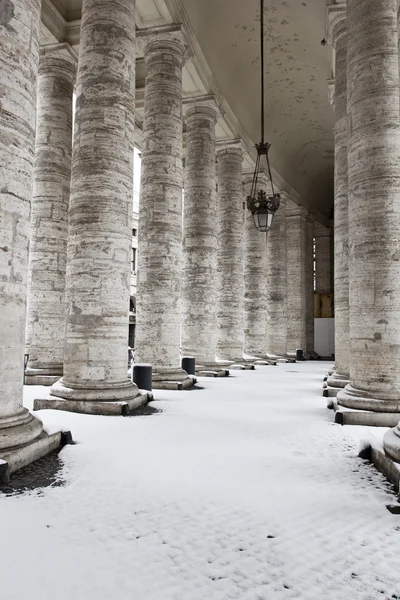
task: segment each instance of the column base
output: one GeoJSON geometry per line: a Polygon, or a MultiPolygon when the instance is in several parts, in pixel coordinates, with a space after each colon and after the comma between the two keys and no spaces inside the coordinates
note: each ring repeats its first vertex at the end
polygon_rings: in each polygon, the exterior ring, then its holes
{"type": "Polygon", "coordinates": [[[350,409],[345,408],[338,405],[337,399],[329,399],[326,407],[333,409],[335,412],[335,423],[342,425],[350,425],[374,427],[395,427],[400,420],[400,413],[366,411],[350,409]]]}
{"type": "MultiPolygon", "coordinates": [[[[400,460],[400,453],[399,455],[399,459],[393,458],[389,455],[386,445],[390,446],[392,442],[391,438],[388,434],[392,434],[391,430],[384,435],[383,444],[378,440],[372,437],[364,444],[358,455],[362,458],[371,461],[377,469],[380,472],[393,484],[397,493],[400,493],[400,465],[396,460],[400,460]],[[386,444],[386,435],[388,435],[388,441],[386,444]]],[[[399,444],[400,440],[398,437],[397,439],[399,444]]],[[[395,456],[397,455],[397,451],[395,451],[395,456]]]]}
{"type": "Polygon", "coordinates": [[[57,382],[61,378],[63,374],[63,367],[61,364],[60,366],[47,368],[33,368],[27,367],[25,370],[24,385],[37,385],[50,386],[57,382]]]}
{"type": "Polygon", "coordinates": [[[23,408],[19,413],[6,417],[0,419],[0,482],[8,482],[10,474],[48,454],[66,443],[67,435],[60,432],[51,435],[47,435],[43,430],[43,425],[41,421],[30,413],[27,409],[23,408]]]}
{"type": "Polygon", "coordinates": [[[119,382],[111,383],[100,384],[96,387],[90,385],[69,384],[62,378],[51,387],[50,394],[34,400],[34,410],[52,409],[78,413],[111,416],[127,416],[133,413],[138,408],[146,404],[153,399],[152,394],[144,390],[140,391],[137,386],[127,379],[119,382]]]}
{"type": "Polygon", "coordinates": [[[249,362],[242,358],[237,358],[232,361],[232,364],[229,365],[229,368],[233,370],[255,370],[255,365],[253,361],[249,362]]]}
{"type": "Polygon", "coordinates": [[[338,405],[352,409],[382,413],[400,413],[400,399],[390,399],[376,398],[373,393],[370,393],[364,390],[358,390],[348,383],[345,388],[339,391],[337,397],[338,405]]]}
{"type": "Polygon", "coordinates": [[[204,361],[200,364],[195,366],[195,370],[197,375],[204,377],[228,377],[230,374],[228,368],[224,368],[220,363],[216,362],[204,362],[204,361]]]}
{"type": "Polygon", "coordinates": [[[26,444],[10,449],[0,450],[0,483],[8,483],[10,479],[10,475],[22,468],[40,459],[52,452],[60,449],[72,441],[70,432],[59,432],[49,435],[43,432],[36,439],[26,444]]]}
{"type": "MultiPolygon", "coordinates": [[[[383,440],[384,449],[387,456],[389,457],[397,463],[400,463],[400,421],[396,426],[385,434],[383,440]]],[[[400,465],[397,465],[399,472],[399,478],[400,476],[400,465]]]]}
{"type": "Polygon", "coordinates": [[[153,372],[152,385],[153,389],[176,390],[191,389],[197,382],[196,378],[187,374],[187,372],[180,368],[157,367],[153,367],[153,372]]]}
{"type": "Polygon", "coordinates": [[[256,365],[269,366],[276,366],[277,364],[277,358],[279,357],[272,356],[268,354],[256,353],[251,353],[251,354],[254,358],[250,361],[256,365]]]}
{"type": "Polygon", "coordinates": [[[268,360],[274,361],[276,362],[272,364],[281,364],[292,363],[296,363],[296,358],[288,355],[288,354],[277,355],[275,354],[267,353],[267,356],[268,360]]]}
{"type": "Polygon", "coordinates": [[[337,396],[338,392],[343,389],[347,385],[349,384],[349,379],[344,375],[342,375],[334,371],[331,376],[327,376],[326,380],[323,384],[323,397],[333,398],[337,396]]]}

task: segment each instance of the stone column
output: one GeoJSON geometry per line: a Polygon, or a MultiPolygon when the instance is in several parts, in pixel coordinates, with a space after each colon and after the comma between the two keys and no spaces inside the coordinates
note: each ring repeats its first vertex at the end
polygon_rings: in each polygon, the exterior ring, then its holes
{"type": "MultiPolygon", "coordinates": [[[[334,259],[335,323],[335,371],[328,379],[327,383],[328,389],[327,395],[335,396],[339,390],[349,383],[350,374],[349,337],[349,291],[348,238],[349,234],[348,225],[348,128],[347,101],[347,33],[346,12],[342,9],[332,12],[331,18],[332,42],[335,48],[336,64],[336,77],[334,101],[335,119],[335,167],[334,174],[335,184],[334,207],[334,259]]],[[[333,11],[333,7],[328,10],[333,11]]]]}
{"type": "Polygon", "coordinates": [[[217,198],[218,279],[217,288],[217,328],[218,332],[217,353],[219,358],[231,360],[243,360],[244,331],[243,322],[244,292],[243,279],[243,203],[242,180],[242,142],[239,140],[218,149],[217,154],[218,187],[217,198]]]}
{"type": "Polygon", "coordinates": [[[183,238],[182,320],[182,354],[195,356],[196,366],[217,369],[216,356],[217,333],[216,326],[216,301],[217,249],[216,216],[215,127],[219,108],[213,96],[208,96],[189,101],[184,107],[186,124],[186,151],[184,185],[183,238]]]}
{"type": "MultiPolygon", "coordinates": [[[[244,333],[244,352],[259,358],[266,356],[267,294],[267,262],[266,258],[267,248],[267,236],[255,227],[253,216],[245,205],[244,246],[244,333]]],[[[245,176],[243,183],[243,202],[246,203],[246,199],[251,191],[253,176],[245,176]]]]}
{"type": "MultiPolygon", "coordinates": [[[[384,437],[384,445],[385,451],[389,457],[398,462],[400,462],[400,421],[397,426],[393,429],[388,431],[384,437]]],[[[398,34],[399,52],[400,50],[400,6],[398,1],[397,20],[397,28],[398,34]]],[[[399,63],[399,69],[400,67],[400,61],[399,63]]]]}
{"type": "Polygon", "coordinates": [[[106,414],[125,414],[147,399],[127,377],[128,314],[129,308],[130,261],[132,238],[133,162],[135,81],[135,4],[133,0],[120,0],[116,3],[85,0],[83,4],[76,95],[76,110],[72,164],[66,284],[66,303],[67,323],[63,378],[51,387],[52,399],[36,401],[35,408],[58,408],[71,411],[106,414]]]}
{"type": "Polygon", "coordinates": [[[287,296],[288,292],[287,253],[286,222],[286,205],[288,199],[286,193],[282,192],[280,195],[280,205],[278,210],[275,214],[271,228],[268,232],[267,237],[267,254],[266,258],[267,270],[266,278],[267,282],[267,330],[266,341],[267,353],[276,357],[284,358],[287,354],[287,321],[288,315],[287,296]]]}
{"type": "Polygon", "coordinates": [[[306,356],[311,359],[315,359],[320,358],[314,349],[314,268],[313,255],[314,257],[313,246],[314,236],[313,234],[315,218],[309,213],[306,219],[305,232],[306,236],[305,255],[305,282],[306,304],[306,356]]]}
{"type": "Polygon", "coordinates": [[[332,279],[331,275],[332,265],[332,230],[321,225],[315,223],[313,234],[315,241],[315,274],[316,286],[315,293],[324,294],[332,293],[332,279]]]}
{"type": "Polygon", "coordinates": [[[34,156],[36,107],[36,90],[39,56],[40,16],[41,0],[18,0],[1,6],[0,79],[1,99],[0,122],[0,276],[1,283],[0,308],[0,458],[9,464],[0,464],[0,482],[7,478],[9,473],[45,454],[47,449],[40,448],[43,438],[41,421],[33,416],[23,406],[24,344],[25,332],[30,212],[34,156]]]}
{"type": "Polygon", "coordinates": [[[400,168],[399,79],[397,45],[397,0],[347,0],[347,15],[348,48],[347,59],[349,134],[348,159],[349,233],[349,269],[350,343],[350,383],[337,394],[338,403],[346,407],[384,413],[399,413],[400,397],[400,168]]]}
{"type": "Polygon", "coordinates": [[[31,224],[26,334],[29,359],[25,375],[25,383],[35,385],[52,385],[62,376],[65,338],[65,282],[72,145],[72,113],[73,87],[76,71],[76,57],[68,44],[59,44],[42,49],[39,65],[37,117],[31,224]]]}
{"type": "Polygon", "coordinates": [[[291,205],[286,207],[286,226],[287,248],[287,351],[290,356],[295,356],[297,349],[306,349],[306,282],[305,278],[306,270],[306,218],[308,213],[306,209],[300,206],[295,206],[291,203],[291,205]]]}
{"type": "Polygon", "coordinates": [[[138,361],[153,364],[153,387],[180,389],[193,385],[193,381],[180,367],[180,333],[181,309],[180,304],[182,269],[182,69],[185,58],[184,38],[180,26],[172,26],[157,32],[144,34],[144,58],[146,67],[140,205],[139,210],[138,245],[136,356],[138,361]]]}

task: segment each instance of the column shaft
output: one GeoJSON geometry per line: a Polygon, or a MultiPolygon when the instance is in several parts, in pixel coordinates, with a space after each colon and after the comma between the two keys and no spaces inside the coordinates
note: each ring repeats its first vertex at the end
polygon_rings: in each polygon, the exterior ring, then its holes
{"type": "Polygon", "coordinates": [[[316,260],[315,271],[316,287],[315,292],[321,294],[328,294],[332,292],[332,276],[331,278],[332,261],[331,250],[332,252],[331,230],[325,228],[324,232],[320,231],[320,227],[317,233],[314,229],[315,249],[315,262],[316,260]]]}
{"type": "Polygon", "coordinates": [[[182,70],[185,58],[182,32],[179,26],[167,32],[147,34],[144,49],[144,57],[146,68],[142,154],[141,188],[139,212],[138,248],[136,355],[139,361],[153,364],[153,386],[181,388],[183,382],[190,384],[186,372],[180,368],[182,250],[182,70]],[[164,385],[162,381],[171,382],[164,385]]]}
{"type": "MultiPolygon", "coordinates": [[[[50,394],[67,400],[80,401],[132,400],[138,393],[137,387],[127,379],[127,360],[130,260],[132,236],[133,162],[135,78],[135,4],[133,0],[120,0],[116,3],[108,3],[101,0],[85,0],[83,4],[80,47],[76,94],[76,110],[72,167],[66,285],[67,328],[63,378],[52,386],[50,394]]],[[[86,410],[84,402],[75,407],[76,410],[86,410]]]]}
{"type": "Polygon", "coordinates": [[[215,131],[217,108],[215,101],[211,99],[192,103],[186,109],[186,157],[185,164],[183,228],[183,270],[182,293],[182,354],[194,356],[198,364],[215,362],[217,337],[215,294],[217,261],[216,212],[215,131]]]}
{"type": "Polygon", "coordinates": [[[305,232],[306,237],[305,254],[305,276],[306,312],[306,353],[312,358],[316,358],[319,356],[315,353],[314,346],[314,274],[313,251],[313,228],[314,220],[309,214],[306,219],[305,232]]]}
{"type": "Polygon", "coordinates": [[[349,335],[349,263],[348,241],[349,237],[348,218],[348,125],[347,98],[347,47],[348,41],[346,20],[342,18],[334,28],[332,37],[336,52],[336,76],[334,101],[335,117],[335,158],[334,181],[335,186],[334,203],[334,252],[335,330],[335,357],[336,369],[332,376],[328,378],[328,385],[334,389],[343,388],[349,381],[350,374],[349,335]]]}
{"type": "Polygon", "coordinates": [[[348,164],[349,224],[350,384],[338,394],[338,402],[345,406],[383,412],[398,412],[400,397],[400,372],[398,367],[400,360],[400,255],[399,249],[400,233],[400,147],[399,80],[397,44],[397,0],[348,0],[347,9],[348,48],[347,58],[349,133],[348,164]]]}
{"type": "MultiPolygon", "coordinates": [[[[244,265],[244,350],[247,354],[264,356],[266,353],[267,299],[267,263],[266,259],[267,247],[267,238],[265,233],[261,233],[255,226],[252,214],[246,207],[245,212],[244,237],[244,255],[243,259],[244,265]]],[[[244,203],[251,190],[252,177],[244,179],[244,195],[243,199],[244,203]]]]}
{"type": "Polygon", "coordinates": [[[266,256],[267,272],[266,278],[267,282],[267,299],[266,303],[267,313],[266,343],[267,351],[270,354],[285,357],[287,353],[287,325],[288,313],[287,296],[288,290],[286,220],[286,196],[282,192],[280,202],[280,206],[274,217],[273,223],[267,235],[267,252],[266,256]]]}
{"type": "Polygon", "coordinates": [[[241,143],[217,150],[218,180],[217,209],[218,264],[217,305],[217,324],[218,334],[217,353],[220,358],[229,359],[238,359],[243,357],[244,332],[243,321],[243,209],[242,182],[242,150],[241,143]]]}
{"type": "Polygon", "coordinates": [[[286,214],[287,258],[287,350],[289,354],[294,355],[297,349],[306,349],[306,296],[305,267],[306,263],[305,259],[306,253],[306,219],[307,211],[301,207],[287,209],[286,214]]]}
{"type": "Polygon", "coordinates": [[[72,109],[73,89],[76,67],[76,60],[68,44],[61,44],[53,47],[47,47],[42,53],[39,64],[38,95],[33,193],[31,216],[31,231],[28,285],[28,302],[26,332],[29,360],[25,375],[26,384],[52,384],[62,375],[65,338],[65,282],[71,166],[72,140],[72,109]]]}
{"type": "Polygon", "coordinates": [[[0,332],[0,457],[3,458],[3,450],[33,441],[42,432],[42,423],[23,408],[23,383],[25,330],[30,212],[34,155],[36,107],[36,90],[39,56],[40,12],[41,0],[16,0],[11,5],[11,9],[2,12],[0,55],[0,79],[1,99],[0,122],[0,282],[0,332]]]}

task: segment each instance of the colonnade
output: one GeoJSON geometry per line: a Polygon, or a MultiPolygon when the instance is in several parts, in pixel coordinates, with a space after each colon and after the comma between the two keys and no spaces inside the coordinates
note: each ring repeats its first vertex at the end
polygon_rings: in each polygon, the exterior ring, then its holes
{"type": "MultiPolygon", "coordinates": [[[[400,358],[400,158],[399,71],[398,48],[399,41],[397,0],[349,0],[328,7],[329,34],[336,51],[335,112],[335,244],[336,370],[328,380],[329,386],[337,390],[337,405],[344,408],[343,419],[351,418],[360,424],[394,424],[400,419],[400,376],[398,367],[400,358]]],[[[400,462],[400,429],[398,425],[384,436],[384,444],[387,455],[400,462]]]]}
{"type": "Polygon", "coordinates": [[[180,25],[136,32],[134,0],[121,0],[113,6],[88,0],[83,4],[79,58],[67,44],[58,44],[39,51],[40,0],[19,0],[7,31],[7,53],[0,54],[0,82],[4,91],[0,116],[0,149],[2,256],[0,415],[0,452],[43,438],[41,422],[22,407],[24,348],[29,357],[25,371],[26,383],[51,385],[48,395],[35,400],[35,409],[48,408],[99,414],[126,414],[149,400],[127,376],[127,352],[133,182],[133,148],[135,121],[135,69],[137,36],[142,46],[146,69],[139,224],[136,359],[153,366],[153,386],[180,389],[192,386],[194,381],[180,366],[181,353],[194,355],[198,364],[218,370],[217,358],[243,362],[243,355],[286,357],[300,347],[312,353],[312,225],[308,211],[295,205],[287,194],[281,193],[281,205],[267,238],[255,229],[244,206],[249,174],[242,173],[243,143],[238,139],[215,143],[215,128],[220,107],[211,95],[183,102],[182,70],[187,54],[187,41],[180,25]],[[72,144],[72,96],[74,84],[77,98],[72,144]],[[185,168],[183,172],[183,122],[186,126],[185,168]],[[182,187],[185,194],[182,214],[182,187]]]}

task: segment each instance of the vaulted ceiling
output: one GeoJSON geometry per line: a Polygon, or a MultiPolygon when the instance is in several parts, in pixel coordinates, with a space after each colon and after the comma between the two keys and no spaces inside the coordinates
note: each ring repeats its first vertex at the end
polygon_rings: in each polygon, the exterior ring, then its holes
{"type": "MultiPolygon", "coordinates": [[[[328,99],[328,79],[332,77],[330,49],[320,43],[325,36],[325,22],[326,6],[324,0],[265,0],[266,62],[265,66],[267,119],[266,126],[267,140],[272,144],[271,160],[280,187],[287,190],[297,201],[313,211],[318,216],[329,217],[332,208],[333,188],[333,112],[328,99]]],[[[249,149],[243,167],[251,169],[252,145],[260,139],[260,93],[259,0],[136,0],[139,28],[174,22],[184,22],[194,50],[193,60],[186,66],[184,74],[184,93],[188,96],[209,92],[216,93],[224,109],[224,116],[218,122],[217,135],[219,139],[241,136],[249,149]]],[[[82,0],[43,0],[43,21],[45,25],[42,43],[48,43],[55,30],[55,14],[59,15],[66,26],[64,38],[77,48],[79,41],[79,23],[82,0]]],[[[59,27],[55,37],[63,42],[59,27]]],[[[139,80],[143,69],[138,64],[139,80]]]]}

